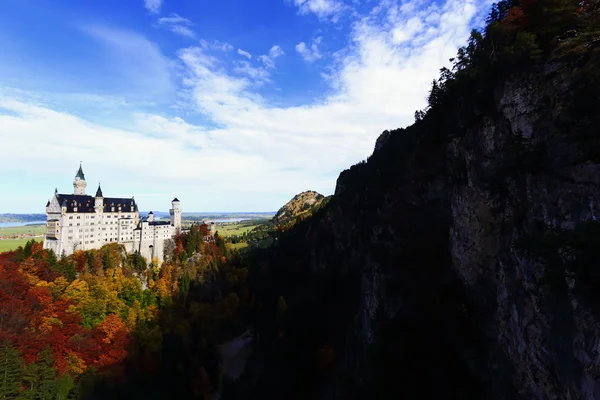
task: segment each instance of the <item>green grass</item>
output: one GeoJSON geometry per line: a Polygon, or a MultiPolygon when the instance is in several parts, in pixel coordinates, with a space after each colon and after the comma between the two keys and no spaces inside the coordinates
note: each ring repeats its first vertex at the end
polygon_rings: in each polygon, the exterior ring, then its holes
{"type": "Polygon", "coordinates": [[[17,234],[43,235],[45,232],[45,225],[29,225],[31,226],[8,227],[4,227],[0,228],[0,237],[3,236],[17,234]]]}
{"type": "MultiPolygon", "coordinates": [[[[12,239],[0,240],[0,252],[2,252],[11,251],[16,249],[20,246],[24,246],[27,242],[28,241],[32,239],[32,238],[22,238],[24,239],[12,239]]],[[[33,239],[37,241],[43,241],[43,238],[34,238],[33,239]]]]}
{"type": "Polygon", "coordinates": [[[260,224],[251,223],[245,222],[237,222],[233,223],[226,223],[218,224],[216,229],[219,234],[224,237],[232,236],[237,235],[241,235],[245,232],[251,231],[251,230],[260,225],[260,224]]]}
{"type": "Polygon", "coordinates": [[[232,243],[227,244],[232,248],[230,249],[235,249],[240,250],[248,247],[248,243],[244,242],[239,242],[241,243],[230,244],[232,243]]]}

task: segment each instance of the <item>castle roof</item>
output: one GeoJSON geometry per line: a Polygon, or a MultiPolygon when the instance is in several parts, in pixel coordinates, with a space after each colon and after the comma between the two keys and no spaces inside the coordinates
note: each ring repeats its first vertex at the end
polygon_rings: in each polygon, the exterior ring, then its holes
{"type": "Polygon", "coordinates": [[[152,221],[147,223],[151,226],[160,225],[170,225],[170,221],[164,220],[159,220],[157,221],[152,221]]]}
{"type": "Polygon", "coordinates": [[[95,197],[103,197],[102,191],[101,188],[100,183],[99,183],[97,191],[95,197]]]}
{"type": "Polygon", "coordinates": [[[174,202],[180,202],[176,197],[171,201],[174,202]]]}
{"type": "Polygon", "coordinates": [[[75,177],[78,178],[82,179],[80,180],[85,180],[85,178],[82,168],[81,163],[78,171],[75,177]]]}
{"type": "MultiPolygon", "coordinates": [[[[67,213],[94,213],[94,197],[87,195],[57,194],[57,201],[67,207],[67,213]],[[77,211],[73,210],[77,207],[77,211]]],[[[116,198],[105,198],[103,200],[103,212],[118,212],[119,210],[125,212],[133,212],[138,211],[137,205],[134,199],[116,198]]]]}

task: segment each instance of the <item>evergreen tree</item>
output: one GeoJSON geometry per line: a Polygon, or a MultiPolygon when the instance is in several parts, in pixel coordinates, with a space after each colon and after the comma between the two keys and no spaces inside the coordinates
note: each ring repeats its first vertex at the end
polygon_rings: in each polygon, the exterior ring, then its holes
{"type": "Polygon", "coordinates": [[[18,353],[8,341],[5,341],[0,347],[0,398],[5,399],[13,399],[18,397],[21,389],[21,382],[24,363],[18,353]]]}
{"type": "Polygon", "coordinates": [[[22,398],[25,400],[35,400],[38,396],[39,389],[38,370],[38,366],[36,363],[32,363],[24,368],[23,379],[25,383],[25,390],[23,393],[22,398]]]}
{"type": "Polygon", "coordinates": [[[69,259],[63,255],[58,262],[56,262],[53,268],[57,272],[64,276],[69,282],[71,282],[76,279],[77,273],[74,263],[69,259]]]}
{"type": "Polygon", "coordinates": [[[55,360],[49,347],[47,344],[38,357],[38,374],[39,390],[38,395],[40,400],[51,400],[56,399],[56,382],[54,381],[56,374],[54,367],[55,360]]]}
{"type": "Polygon", "coordinates": [[[55,389],[55,400],[67,400],[74,386],[74,381],[72,377],[68,375],[65,375],[58,378],[54,381],[55,389]]]}
{"type": "Polygon", "coordinates": [[[24,258],[30,257],[32,254],[32,247],[35,242],[34,240],[30,240],[26,242],[26,243],[23,250],[23,254],[24,258]]]}
{"type": "Polygon", "coordinates": [[[47,251],[46,249],[46,261],[50,267],[54,269],[57,263],[57,258],[55,253],[52,249],[48,249],[47,251]]]}

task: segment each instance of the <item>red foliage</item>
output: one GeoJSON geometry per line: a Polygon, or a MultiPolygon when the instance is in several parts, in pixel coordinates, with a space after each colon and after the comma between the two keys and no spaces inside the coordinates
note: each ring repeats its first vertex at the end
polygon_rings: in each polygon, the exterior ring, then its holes
{"type": "Polygon", "coordinates": [[[79,251],[75,251],[72,255],[72,258],[75,263],[75,269],[79,272],[83,271],[85,268],[87,260],[87,256],[85,252],[80,250],[77,250],[79,251]]]}
{"type": "MultiPolygon", "coordinates": [[[[8,339],[18,350],[26,363],[33,363],[45,346],[49,346],[56,361],[56,370],[59,375],[68,372],[81,371],[90,366],[113,370],[122,363],[127,354],[126,347],[129,340],[129,333],[124,323],[118,316],[111,314],[100,324],[91,330],[81,325],[81,316],[76,312],[70,311],[71,301],[63,298],[54,299],[48,284],[60,275],[51,270],[45,260],[45,254],[40,245],[35,244],[32,249],[33,256],[22,261],[19,265],[16,261],[16,252],[0,253],[0,342],[8,339]]],[[[82,252],[75,257],[76,265],[80,268],[86,254],[82,252]]]]}

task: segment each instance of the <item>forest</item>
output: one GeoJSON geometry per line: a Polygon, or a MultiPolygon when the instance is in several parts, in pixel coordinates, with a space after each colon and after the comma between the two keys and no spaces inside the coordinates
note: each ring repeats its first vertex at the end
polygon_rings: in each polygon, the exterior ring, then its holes
{"type": "MultiPolygon", "coordinates": [[[[91,398],[108,381],[112,385],[121,384],[130,372],[128,368],[143,368],[144,373],[150,373],[158,367],[166,336],[174,329],[182,336],[190,335],[189,326],[174,316],[181,307],[202,318],[206,339],[218,340],[217,327],[223,320],[228,320],[248,301],[241,289],[247,272],[246,268],[233,268],[226,259],[227,250],[222,239],[217,236],[215,242],[205,243],[201,225],[195,224],[189,232],[176,237],[174,250],[167,261],[154,260],[148,264],[144,258],[136,254],[127,254],[119,244],[109,244],[98,250],[78,251],[67,257],[57,258],[54,252],[42,249],[42,244],[31,241],[17,251],[0,253],[0,398],[49,399],[91,398]],[[200,299],[189,299],[190,286],[218,282],[219,290],[200,299]]],[[[197,364],[194,373],[207,375],[202,364],[197,364]]],[[[197,390],[210,392],[210,383],[205,375],[205,385],[197,390]]]]}

